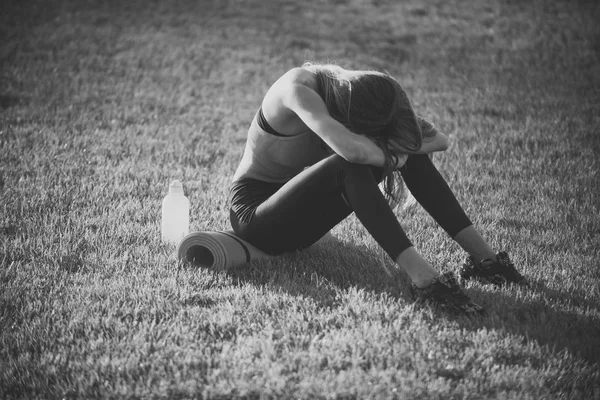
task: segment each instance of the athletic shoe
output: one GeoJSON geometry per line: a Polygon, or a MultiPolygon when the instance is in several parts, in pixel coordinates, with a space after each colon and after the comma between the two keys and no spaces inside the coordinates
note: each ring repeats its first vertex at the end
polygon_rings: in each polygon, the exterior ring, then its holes
{"type": "Polygon", "coordinates": [[[497,260],[485,259],[478,264],[476,264],[472,256],[468,256],[459,271],[460,279],[467,280],[474,279],[484,284],[492,284],[498,286],[503,286],[507,284],[516,284],[524,286],[529,286],[527,279],[519,273],[510,259],[506,251],[502,251],[497,254],[497,260]]]}
{"type": "Polygon", "coordinates": [[[418,302],[428,302],[445,310],[460,314],[471,315],[481,314],[485,311],[481,306],[471,301],[469,297],[462,291],[458,283],[451,272],[447,272],[434,279],[430,285],[422,289],[418,288],[413,284],[411,287],[414,296],[418,302]]]}

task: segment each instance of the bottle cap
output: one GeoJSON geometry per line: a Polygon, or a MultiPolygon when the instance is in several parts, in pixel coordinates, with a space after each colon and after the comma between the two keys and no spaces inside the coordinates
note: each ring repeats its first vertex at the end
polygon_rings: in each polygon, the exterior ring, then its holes
{"type": "Polygon", "coordinates": [[[183,188],[182,183],[178,180],[173,180],[170,185],[169,190],[169,194],[183,194],[183,188]]]}

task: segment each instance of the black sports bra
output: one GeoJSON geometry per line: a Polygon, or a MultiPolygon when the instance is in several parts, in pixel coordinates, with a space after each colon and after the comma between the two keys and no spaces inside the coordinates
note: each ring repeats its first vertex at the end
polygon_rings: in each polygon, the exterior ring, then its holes
{"type": "MultiPolygon", "coordinates": [[[[262,110],[262,105],[258,111],[258,115],[257,122],[260,128],[267,132],[275,136],[282,137],[289,137],[278,132],[273,128],[269,124],[266,119],[262,110]]],[[[322,84],[321,79],[317,79],[317,92],[322,98],[322,84]]]]}
{"type": "Polygon", "coordinates": [[[257,122],[260,128],[269,133],[273,135],[281,137],[285,137],[285,135],[283,135],[278,132],[273,128],[271,127],[264,116],[262,109],[262,107],[260,107],[258,111],[258,115],[257,122]]]}

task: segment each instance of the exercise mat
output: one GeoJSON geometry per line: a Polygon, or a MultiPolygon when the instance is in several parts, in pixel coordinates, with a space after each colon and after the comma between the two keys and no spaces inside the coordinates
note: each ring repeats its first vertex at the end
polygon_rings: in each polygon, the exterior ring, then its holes
{"type": "Polygon", "coordinates": [[[186,236],[178,243],[176,253],[179,261],[187,261],[199,266],[222,270],[244,265],[252,261],[267,258],[269,255],[247,242],[235,236],[234,231],[200,231],[191,233],[186,236]]]}
{"type": "MultiPolygon", "coordinates": [[[[189,262],[202,267],[213,268],[217,270],[225,270],[231,268],[245,265],[251,261],[265,259],[272,256],[236,236],[233,231],[197,231],[189,234],[183,238],[177,245],[176,252],[178,260],[189,262]]],[[[336,239],[328,232],[316,243],[324,243],[336,239]]]]}

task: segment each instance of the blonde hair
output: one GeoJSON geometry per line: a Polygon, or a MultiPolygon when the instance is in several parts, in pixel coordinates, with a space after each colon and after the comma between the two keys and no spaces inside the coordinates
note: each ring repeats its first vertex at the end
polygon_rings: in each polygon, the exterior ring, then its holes
{"type": "MultiPolygon", "coordinates": [[[[395,189],[395,166],[398,160],[397,153],[417,151],[421,147],[424,133],[428,136],[432,134],[429,130],[422,132],[418,118],[405,92],[397,80],[387,73],[369,70],[349,70],[334,64],[319,64],[305,63],[302,67],[316,74],[318,78],[320,94],[331,116],[353,132],[373,139],[384,152],[386,159],[383,172],[385,181],[384,190],[389,199],[397,200],[399,193],[395,189]]],[[[400,183],[398,190],[403,189],[400,183]]]]}

